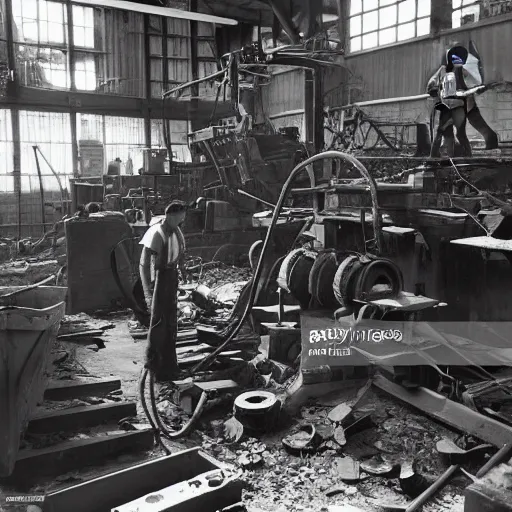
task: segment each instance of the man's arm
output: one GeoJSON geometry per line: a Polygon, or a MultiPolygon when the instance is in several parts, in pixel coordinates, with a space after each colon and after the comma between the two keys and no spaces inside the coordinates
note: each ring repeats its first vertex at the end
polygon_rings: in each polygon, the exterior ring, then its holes
{"type": "Polygon", "coordinates": [[[152,255],[156,254],[147,247],[143,247],[142,253],[140,259],[139,269],[144,293],[145,298],[148,308],[151,308],[152,299],[151,274],[151,263],[152,255]]]}
{"type": "Polygon", "coordinates": [[[432,75],[427,84],[427,93],[431,95],[432,96],[437,96],[439,88],[440,83],[440,78],[441,70],[442,72],[444,66],[442,66],[432,75]]]}

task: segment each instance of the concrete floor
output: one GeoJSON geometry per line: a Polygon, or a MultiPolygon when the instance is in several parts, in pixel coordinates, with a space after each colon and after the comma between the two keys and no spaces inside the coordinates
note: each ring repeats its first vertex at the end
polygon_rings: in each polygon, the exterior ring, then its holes
{"type": "Polygon", "coordinates": [[[106,377],[115,376],[121,378],[123,394],[127,400],[138,400],[139,393],[138,388],[139,379],[144,366],[146,340],[134,340],[128,331],[128,322],[132,319],[131,315],[124,315],[108,319],[117,326],[113,329],[109,330],[102,337],[107,347],[96,352],[87,347],[79,346],[76,352],[76,360],[94,377],[106,377]]]}

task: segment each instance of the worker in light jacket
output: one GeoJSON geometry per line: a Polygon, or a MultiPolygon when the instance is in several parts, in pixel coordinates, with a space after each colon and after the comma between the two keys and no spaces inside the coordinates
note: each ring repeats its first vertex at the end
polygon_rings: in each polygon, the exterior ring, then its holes
{"type": "Polygon", "coordinates": [[[179,279],[178,268],[182,273],[185,278],[184,258],[185,254],[185,239],[180,227],[186,219],[186,204],[180,201],[173,201],[166,207],[164,220],[150,227],[140,242],[143,247],[140,262],[140,271],[142,284],[147,304],[151,312],[151,321],[148,336],[148,345],[146,355],[146,367],[153,372],[157,381],[162,382],[173,380],[177,378],[179,373],[176,352],[177,328],[178,328],[177,301],[179,279]]]}
{"type": "Polygon", "coordinates": [[[440,118],[436,136],[432,145],[431,156],[438,157],[443,137],[447,145],[448,155],[453,156],[455,152],[455,141],[453,132],[454,126],[457,131],[457,137],[465,156],[471,156],[472,152],[470,144],[466,134],[466,120],[484,137],[486,144],[486,149],[496,149],[498,145],[498,139],[497,135],[484,120],[476,103],[475,95],[483,93],[488,88],[484,84],[484,75],[480,57],[473,42],[469,42],[469,50],[460,45],[455,45],[446,52],[441,66],[428,82],[427,92],[436,99],[435,109],[440,111],[440,118]]]}

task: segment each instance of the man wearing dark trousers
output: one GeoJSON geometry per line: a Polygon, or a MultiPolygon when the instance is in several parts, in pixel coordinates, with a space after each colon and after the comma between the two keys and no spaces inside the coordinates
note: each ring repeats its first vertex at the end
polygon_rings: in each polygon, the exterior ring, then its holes
{"type": "Polygon", "coordinates": [[[483,136],[488,150],[499,148],[497,135],[484,120],[476,103],[475,96],[484,92],[487,88],[483,83],[483,69],[479,55],[473,42],[469,42],[469,50],[463,46],[455,44],[446,52],[441,66],[428,82],[427,90],[430,95],[437,99],[435,108],[440,111],[439,126],[432,147],[431,156],[438,157],[442,139],[445,139],[449,155],[454,156],[455,151],[454,126],[457,131],[457,137],[465,156],[471,156],[471,147],[466,134],[466,120],[483,136]]]}
{"type": "Polygon", "coordinates": [[[151,321],[148,336],[148,345],[146,355],[146,367],[154,373],[157,382],[164,382],[176,379],[179,375],[176,351],[177,332],[178,326],[177,301],[179,278],[178,269],[180,268],[185,278],[184,260],[185,250],[185,240],[180,227],[186,218],[186,204],[180,201],[173,201],[167,206],[163,221],[150,227],[140,242],[143,248],[140,260],[140,274],[146,300],[151,312],[151,321]]]}

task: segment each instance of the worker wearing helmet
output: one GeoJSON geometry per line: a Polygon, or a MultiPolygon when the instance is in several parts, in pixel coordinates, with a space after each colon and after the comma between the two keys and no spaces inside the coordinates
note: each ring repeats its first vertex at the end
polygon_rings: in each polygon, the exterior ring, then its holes
{"type": "Polygon", "coordinates": [[[442,140],[444,137],[450,157],[454,155],[455,149],[455,143],[453,128],[457,129],[457,137],[465,156],[471,156],[471,147],[466,134],[466,121],[469,121],[474,128],[481,133],[486,143],[486,149],[496,149],[498,145],[498,139],[497,135],[484,120],[476,103],[475,95],[483,93],[487,89],[483,82],[483,70],[480,58],[473,42],[469,42],[469,49],[456,43],[446,52],[441,66],[428,82],[427,90],[430,95],[435,98],[435,109],[440,111],[440,117],[438,129],[432,147],[431,156],[438,157],[442,140]]]}

